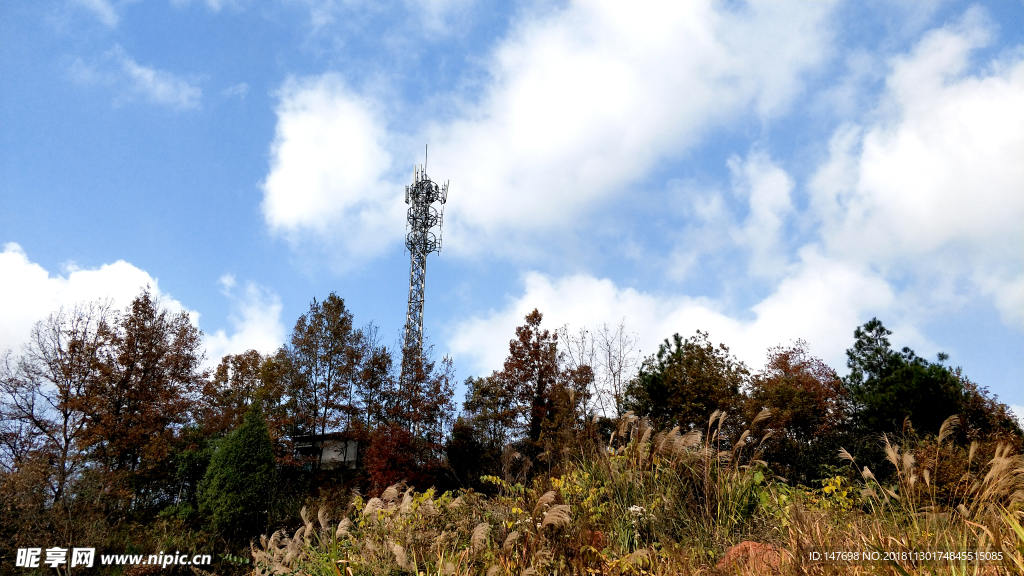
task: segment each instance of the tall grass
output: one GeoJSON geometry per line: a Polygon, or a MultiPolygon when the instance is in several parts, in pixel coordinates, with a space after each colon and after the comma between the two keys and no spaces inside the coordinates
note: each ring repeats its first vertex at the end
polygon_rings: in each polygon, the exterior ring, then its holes
{"type": "MultiPolygon", "coordinates": [[[[303,509],[301,526],[288,532],[280,530],[252,546],[257,574],[361,575],[410,574],[434,575],[627,574],[1024,574],[1024,459],[999,445],[985,462],[978,462],[979,449],[972,445],[964,463],[951,457],[955,450],[950,441],[957,420],[947,420],[934,443],[902,447],[886,436],[883,440],[888,464],[895,467],[894,481],[882,484],[866,466],[855,483],[841,476],[825,480],[820,489],[794,488],[771,477],[759,451],[764,440],[746,430],[733,441],[723,435],[724,414],[716,412],[703,430],[655,432],[647,422],[627,413],[611,437],[576,453],[557,475],[536,477],[528,486],[508,478],[484,477],[498,489],[493,497],[470,491],[439,494],[398,484],[369,500],[357,495],[342,509],[322,505],[314,516],[303,509]],[[811,552],[834,551],[922,552],[940,550],[1000,553],[1000,560],[983,563],[962,559],[927,564],[901,557],[892,561],[831,563],[811,561],[811,552]],[[766,545],[731,548],[735,544],[752,540],[766,545]],[[953,480],[938,487],[935,479],[953,474],[953,480]]],[[[842,450],[840,457],[856,466],[850,454],[842,450]]]]}

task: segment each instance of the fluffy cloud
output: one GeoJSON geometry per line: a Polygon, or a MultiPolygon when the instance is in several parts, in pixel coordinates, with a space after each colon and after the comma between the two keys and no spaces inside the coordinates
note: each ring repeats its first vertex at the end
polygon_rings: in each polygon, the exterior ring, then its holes
{"type": "MultiPolygon", "coordinates": [[[[52,275],[40,265],[31,261],[19,245],[9,242],[0,253],[0,333],[0,353],[9,350],[17,351],[29,338],[33,325],[61,307],[68,308],[84,302],[109,301],[114,310],[123,310],[146,286],[170,312],[186,312],[194,325],[199,326],[199,313],[187,308],[180,302],[159,289],[158,279],[124,260],[91,269],[68,267],[64,275],[52,275]]],[[[282,307],[279,297],[266,289],[250,282],[239,290],[231,276],[221,278],[222,291],[231,303],[232,312],[228,319],[232,329],[230,334],[222,329],[205,336],[207,365],[215,365],[223,355],[253,349],[270,353],[284,341],[286,331],[280,321],[282,307]]]]}
{"type": "MultiPolygon", "coordinates": [[[[792,199],[798,184],[762,150],[729,161],[734,196],[743,201],[744,209],[734,213],[722,192],[690,193],[690,219],[681,234],[693,248],[679,251],[672,260],[693,268],[704,253],[740,248],[750,255],[750,275],[771,280],[761,300],[745,310],[729,306],[728,288],[719,298],[698,298],[642,292],[587,275],[552,277],[533,272],[524,276],[525,289],[502,310],[464,321],[453,330],[451,350],[474,357],[481,372],[498,367],[507,352],[504,344],[526,313],[535,307],[546,313],[551,325],[591,326],[624,318],[640,336],[644,353],[653,353],[662,337],[707,329],[714,340],[727,343],[746,363],[760,365],[767,347],[798,338],[808,339],[814,352],[841,369],[852,329],[872,316],[883,316],[900,346],[908,345],[927,355],[938,348],[917,327],[966,298],[988,294],[1010,324],[1019,325],[1024,307],[1024,283],[1019,240],[1024,234],[1024,126],[1024,62],[1019,51],[992,62],[980,72],[967,73],[972,55],[989,40],[986,25],[977,11],[969,11],[960,23],[926,33],[912,50],[891,60],[885,87],[867,122],[840,126],[831,139],[829,156],[808,182],[809,206],[800,208],[792,199]],[[818,222],[801,247],[789,225],[795,219],[818,222]]],[[[750,276],[729,280],[731,286],[750,285],[750,276]]]]}
{"type": "MultiPolygon", "coordinates": [[[[482,317],[467,319],[454,327],[448,346],[453,353],[472,358],[479,374],[499,368],[508,351],[507,343],[528,312],[535,308],[545,313],[545,326],[595,327],[606,323],[613,326],[625,319],[627,329],[637,333],[640,339],[639,347],[644,355],[654,353],[661,341],[675,333],[690,336],[698,329],[708,331],[713,341],[727,344],[738,357],[754,367],[762,365],[768,347],[803,338],[809,342],[813,352],[839,367],[843,366],[845,349],[849,346],[853,328],[859,324],[864,311],[881,309],[892,305],[893,293],[888,284],[868,271],[825,259],[811,250],[805,250],[796,271],[781,282],[775,292],[748,310],[729,311],[713,299],[661,295],[620,287],[610,280],[581,275],[554,278],[535,272],[525,274],[523,295],[510,300],[505,308],[482,317]]],[[[896,332],[902,336],[906,333],[897,325],[896,332]]]]}
{"type": "Polygon", "coordinates": [[[579,217],[610,196],[627,192],[628,185],[644,177],[660,161],[678,157],[695,145],[708,130],[754,113],[763,118],[777,114],[802,88],[801,73],[815,66],[826,52],[826,5],[748,4],[734,11],[723,5],[680,3],[642,5],[608,2],[571,3],[564,11],[523,23],[496,52],[491,67],[492,83],[479,103],[460,120],[432,128],[430,139],[439,151],[432,171],[454,180],[449,233],[455,250],[506,249],[508,233],[524,238],[535,231],[575,225],[579,217]]]}
{"type": "Polygon", "coordinates": [[[20,246],[14,243],[7,243],[0,255],[0,315],[4,320],[0,325],[0,350],[16,350],[28,340],[33,324],[62,307],[71,307],[79,303],[100,300],[109,300],[115,309],[124,309],[147,285],[165,306],[172,311],[188,311],[194,322],[198,321],[198,314],[188,310],[178,301],[160,292],[157,280],[146,272],[122,260],[93,269],[68,268],[65,275],[52,276],[40,265],[30,261],[20,246]]]}
{"type": "Polygon", "coordinates": [[[988,42],[989,33],[979,12],[969,11],[961,23],[929,32],[910,53],[893,59],[884,94],[872,122],[862,125],[846,125],[837,130],[830,144],[830,158],[811,181],[812,207],[821,222],[822,240],[830,255],[874,266],[892,276],[912,274],[925,286],[916,296],[933,300],[957,289],[941,287],[964,278],[973,283],[974,290],[990,295],[1009,325],[1024,321],[1024,270],[1020,258],[1020,239],[1024,234],[1024,164],[1020,160],[1024,155],[1024,60],[1019,52],[1009,58],[993,61],[980,73],[966,74],[973,53],[988,42]]]}
{"type": "Polygon", "coordinates": [[[271,353],[285,341],[285,329],[280,319],[282,304],[279,297],[265,288],[251,282],[246,283],[241,293],[238,293],[235,279],[228,274],[220,279],[222,291],[231,301],[232,313],[229,319],[233,332],[230,336],[222,329],[206,336],[207,359],[208,365],[215,366],[224,355],[235,354],[252,349],[265,353],[271,353]]]}
{"type": "MultiPolygon", "coordinates": [[[[827,5],[754,4],[738,7],[692,2],[639,5],[608,1],[579,3],[524,17],[491,55],[487,85],[476,102],[462,107],[454,119],[426,127],[423,136],[438,153],[432,156],[430,173],[453,181],[452,202],[446,215],[446,245],[460,252],[507,251],[509,246],[534,237],[535,232],[575,226],[583,214],[646,175],[658,162],[681,155],[697,143],[707,130],[751,114],[764,119],[780,112],[802,88],[801,75],[822,60],[827,42],[827,5]]],[[[387,153],[397,139],[388,137],[385,119],[371,101],[353,92],[334,74],[288,83],[282,91],[271,170],[264,187],[266,220],[272,229],[288,233],[309,230],[324,236],[354,238],[345,242],[379,246],[400,237],[390,230],[401,230],[401,182],[390,180],[392,157],[405,159],[408,153],[387,153]]]]}
{"type": "Polygon", "coordinates": [[[373,255],[402,234],[402,219],[404,210],[402,185],[385,180],[392,161],[387,148],[387,136],[373,103],[353,93],[338,75],[329,74],[316,78],[290,81],[281,89],[276,136],[272,148],[272,163],[270,172],[263,184],[263,212],[271,229],[297,241],[307,232],[339,239],[351,254],[373,255]]]}

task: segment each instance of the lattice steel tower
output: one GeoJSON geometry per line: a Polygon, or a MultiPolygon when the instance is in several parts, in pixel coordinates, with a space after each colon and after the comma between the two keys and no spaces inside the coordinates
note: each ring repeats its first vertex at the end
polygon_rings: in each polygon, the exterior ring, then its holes
{"type": "Polygon", "coordinates": [[[423,320],[426,262],[427,255],[432,252],[441,252],[441,229],[443,221],[443,213],[448,191],[447,181],[442,187],[430,180],[426,173],[426,163],[422,166],[414,166],[413,184],[405,187],[405,201],[408,206],[406,247],[411,257],[409,294],[407,318],[405,327],[402,375],[403,381],[407,376],[412,357],[421,357],[423,341],[423,320]],[[433,231],[436,226],[437,234],[433,231]]]}

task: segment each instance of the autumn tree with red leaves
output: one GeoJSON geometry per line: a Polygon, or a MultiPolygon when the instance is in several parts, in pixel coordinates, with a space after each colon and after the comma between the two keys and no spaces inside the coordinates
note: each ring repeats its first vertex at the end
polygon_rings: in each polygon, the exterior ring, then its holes
{"type": "Polygon", "coordinates": [[[269,429],[278,463],[284,466],[297,464],[290,436],[294,426],[294,418],[288,407],[287,388],[292,369],[289,357],[281,351],[275,354],[265,355],[255,350],[250,350],[237,354],[224,356],[210,378],[204,383],[202,400],[197,407],[197,421],[206,437],[221,438],[241,426],[245,415],[252,405],[259,404],[269,429]]]}
{"type": "Polygon", "coordinates": [[[229,354],[223,357],[211,377],[205,383],[203,391],[203,401],[199,407],[202,411],[202,424],[207,431],[215,435],[223,435],[240,426],[244,415],[263,387],[262,370],[264,356],[254,349],[238,354],[229,354]]]}
{"type": "Polygon", "coordinates": [[[296,431],[305,434],[321,434],[350,428],[357,418],[359,411],[356,398],[357,379],[366,353],[362,331],[354,327],[352,314],[347,309],[343,299],[332,293],[323,301],[313,300],[307,313],[300,316],[295,325],[289,346],[285,349],[293,369],[288,394],[293,404],[296,431]]]}
{"type": "Polygon", "coordinates": [[[769,349],[765,368],[751,378],[746,410],[747,422],[752,421],[762,409],[767,408],[771,413],[763,426],[773,434],[765,443],[765,458],[783,472],[805,483],[818,477],[821,464],[834,463],[839,434],[846,430],[850,416],[850,406],[845,387],[836,372],[823,361],[809,353],[807,342],[798,339],[792,346],[777,346],[769,349]]]}
{"type": "Polygon", "coordinates": [[[369,432],[369,445],[364,460],[371,482],[371,490],[377,492],[398,481],[420,486],[437,485],[444,481],[443,458],[444,443],[454,419],[454,370],[452,361],[447,356],[438,362],[431,359],[431,349],[428,345],[423,355],[414,353],[407,363],[408,372],[403,379],[394,373],[385,373],[382,369],[395,365],[382,356],[387,350],[381,349],[376,356],[377,365],[369,364],[362,387],[366,392],[365,403],[368,419],[372,416],[373,425],[369,432]]]}
{"type": "Polygon", "coordinates": [[[147,289],[140,294],[116,322],[101,324],[98,331],[105,344],[99,352],[97,374],[88,380],[74,407],[84,415],[83,448],[98,465],[108,492],[122,495],[123,504],[133,509],[143,509],[158,505],[169,497],[163,489],[165,479],[172,475],[170,463],[178,432],[188,422],[199,397],[205,375],[200,367],[203,359],[201,332],[193,325],[185,312],[173,313],[161,307],[159,302],[147,289]]]}
{"type": "Polygon", "coordinates": [[[466,404],[467,418],[466,423],[487,437],[486,443],[493,449],[502,449],[508,440],[518,441],[522,452],[532,457],[546,454],[545,458],[558,458],[561,451],[571,440],[585,416],[583,412],[593,380],[593,371],[589,365],[567,367],[558,349],[558,334],[541,328],[542,314],[536,309],[525,316],[525,324],[516,328],[516,337],[509,342],[509,353],[501,371],[496,371],[489,378],[469,381],[466,404]]]}

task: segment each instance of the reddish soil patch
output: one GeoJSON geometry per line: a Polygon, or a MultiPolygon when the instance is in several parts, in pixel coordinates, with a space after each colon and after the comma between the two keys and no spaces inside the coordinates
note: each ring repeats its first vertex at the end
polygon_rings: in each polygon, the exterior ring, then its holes
{"type": "Polygon", "coordinates": [[[750,541],[744,541],[730,548],[716,566],[719,571],[729,572],[744,568],[751,573],[762,574],[780,574],[782,556],[779,550],[771,545],[750,541]]]}

